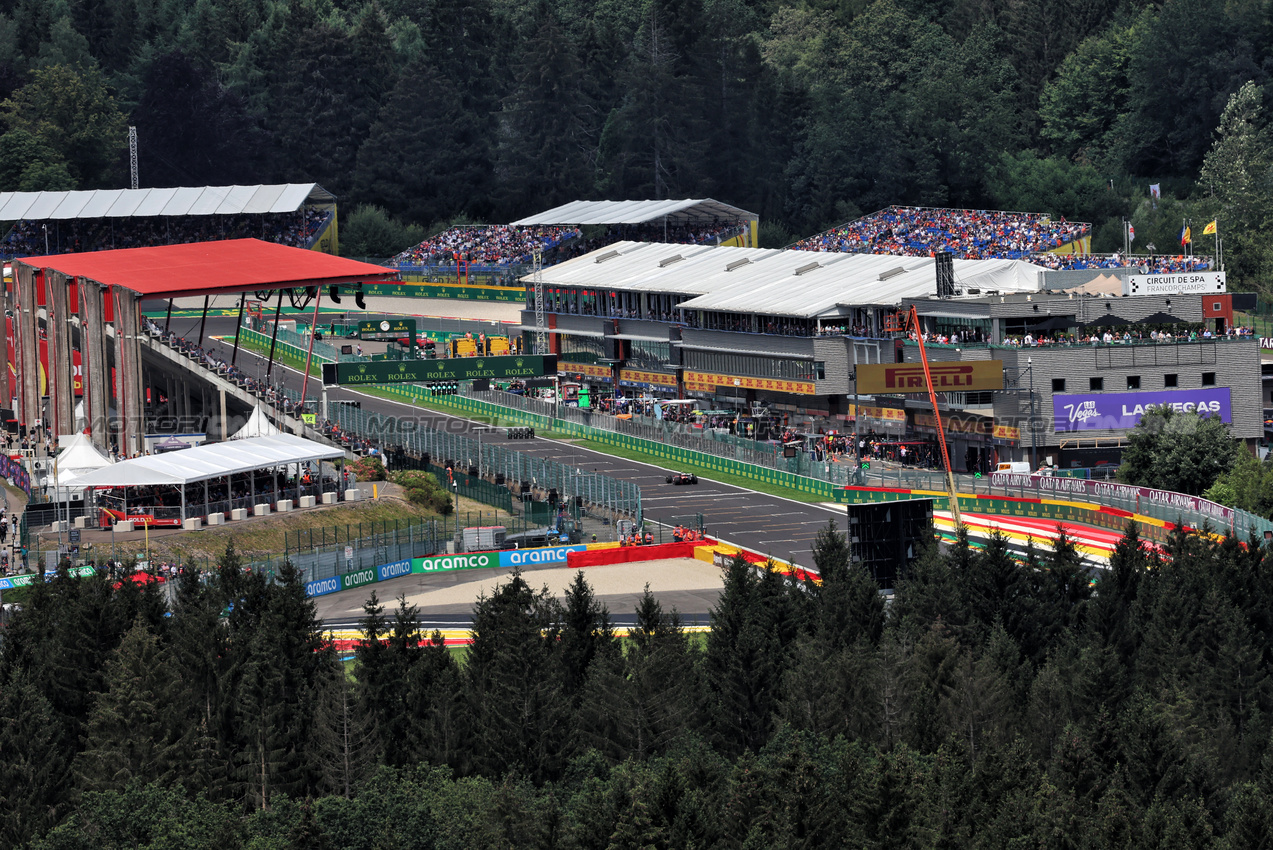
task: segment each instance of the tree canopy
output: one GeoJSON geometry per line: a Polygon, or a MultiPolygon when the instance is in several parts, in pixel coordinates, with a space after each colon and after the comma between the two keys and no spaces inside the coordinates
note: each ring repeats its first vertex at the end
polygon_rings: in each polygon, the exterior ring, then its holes
{"type": "Polygon", "coordinates": [[[629,629],[616,630],[581,570],[560,599],[517,572],[474,603],[473,644],[457,658],[438,635],[420,635],[417,611],[402,598],[389,610],[373,595],[367,602],[351,671],[316,636],[313,606],[288,565],[274,577],[244,572],[230,549],[213,575],[183,574],[169,604],[153,587],[60,575],[36,587],[0,645],[0,776],[7,788],[0,829],[4,845],[43,848],[275,847],[644,847],[997,846],[1053,844],[1059,830],[1074,847],[1170,846],[1220,848],[1258,845],[1273,825],[1268,769],[1273,753],[1273,555],[1257,542],[1174,531],[1164,547],[1148,547],[1132,523],[1103,570],[1091,572],[1063,533],[1051,548],[1014,554],[1001,536],[973,549],[964,533],[945,552],[926,546],[887,606],[833,524],[819,534],[813,555],[823,581],[796,579],[737,558],[722,571],[723,589],[707,634],[695,636],[647,590],[629,629]]]}
{"type": "Polygon", "coordinates": [[[317,181],[338,194],[349,219],[364,205],[380,206],[392,220],[429,229],[457,217],[504,222],[578,198],[715,197],[760,214],[765,239],[778,245],[894,203],[1024,209],[1093,222],[1097,252],[1121,248],[1121,219],[1135,222],[1141,244],[1175,245],[1182,219],[1220,222],[1233,285],[1261,287],[1270,269],[1266,90],[1273,47],[1264,7],[1197,0],[1125,5],[1102,0],[1067,5],[1041,0],[982,2],[662,0],[581,5],[555,0],[422,3],[415,0],[93,0],[89,2],[0,2],[0,130],[0,190],[119,187],[127,178],[124,127],[137,126],[142,186],[317,181]],[[1160,203],[1149,199],[1150,183],[1164,187],[1160,203]]]}
{"type": "Polygon", "coordinates": [[[1167,405],[1148,409],[1130,433],[1118,477],[1126,483],[1196,495],[1200,495],[1234,465],[1236,441],[1228,434],[1226,426],[1218,416],[1204,416],[1192,411],[1178,411],[1167,405]]]}

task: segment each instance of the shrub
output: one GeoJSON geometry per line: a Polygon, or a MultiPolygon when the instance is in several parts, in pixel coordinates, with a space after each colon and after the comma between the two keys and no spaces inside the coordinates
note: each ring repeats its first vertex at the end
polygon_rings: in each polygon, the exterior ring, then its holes
{"type": "Polygon", "coordinates": [[[358,481],[381,481],[386,480],[386,472],[383,464],[379,456],[366,456],[347,463],[347,468],[352,469],[358,481]]]}

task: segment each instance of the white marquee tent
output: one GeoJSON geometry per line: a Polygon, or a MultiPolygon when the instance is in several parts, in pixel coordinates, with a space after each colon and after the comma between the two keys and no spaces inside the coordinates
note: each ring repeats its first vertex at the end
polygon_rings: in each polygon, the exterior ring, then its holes
{"type": "Polygon", "coordinates": [[[245,425],[228,439],[233,440],[240,440],[250,438],[278,435],[284,433],[272,423],[263,411],[262,407],[258,405],[254,409],[245,425]]]}
{"type": "Polygon", "coordinates": [[[93,444],[90,438],[83,434],[59,435],[59,446],[61,450],[55,459],[56,476],[50,476],[50,485],[59,488],[80,487],[76,480],[80,475],[113,465],[111,458],[93,444]]]}
{"type": "Polygon", "coordinates": [[[168,485],[177,486],[249,472],[258,469],[342,458],[343,450],[294,435],[278,434],[198,446],[178,452],[139,457],[119,462],[109,467],[88,472],[76,479],[75,487],[92,488],[168,485]]]}

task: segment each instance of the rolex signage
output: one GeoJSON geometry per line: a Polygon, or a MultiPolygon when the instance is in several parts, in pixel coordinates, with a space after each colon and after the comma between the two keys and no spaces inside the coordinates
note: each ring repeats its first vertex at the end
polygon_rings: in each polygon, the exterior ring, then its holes
{"type": "MultiPolygon", "coordinates": [[[[929,369],[936,392],[1002,390],[1004,385],[1002,361],[981,361],[930,362],[929,369]]],[[[928,393],[928,388],[922,363],[895,363],[891,364],[860,364],[857,368],[857,394],[928,393]]]]}
{"type": "Polygon", "coordinates": [[[501,379],[534,377],[556,374],[556,355],[531,355],[505,356],[432,360],[383,361],[328,363],[323,365],[323,382],[327,385],[339,384],[345,386],[367,384],[452,382],[482,379],[501,379]]]}
{"type": "Polygon", "coordinates": [[[375,321],[363,321],[359,323],[358,328],[360,338],[365,340],[386,339],[395,339],[403,337],[414,337],[416,333],[416,321],[412,319],[383,319],[375,321]]]}

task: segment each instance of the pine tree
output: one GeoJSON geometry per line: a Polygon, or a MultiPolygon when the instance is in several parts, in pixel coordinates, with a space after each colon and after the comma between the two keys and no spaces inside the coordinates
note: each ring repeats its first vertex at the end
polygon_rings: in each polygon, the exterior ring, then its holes
{"type": "Polygon", "coordinates": [[[4,789],[5,805],[0,807],[0,845],[15,847],[44,832],[64,816],[71,786],[69,766],[75,743],[48,701],[24,672],[7,678],[0,690],[0,788],[4,789]]]}
{"type": "Polygon", "coordinates": [[[499,775],[514,767],[534,781],[544,781],[559,775],[566,739],[568,710],[558,676],[560,607],[545,589],[534,592],[517,570],[488,597],[480,597],[474,609],[471,643],[465,669],[469,712],[472,722],[472,755],[476,771],[485,775],[499,775]]]}
{"type": "Polygon", "coordinates": [[[812,627],[832,651],[842,650],[863,637],[872,642],[878,641],[884,627],[884,607],[878,586],[865,569],[850,562],[850,554],[845,535],[838,532],[833,520],[816,535],[813,553],[814,563],[822,579],[821,584],[812,586],[815,597],[812,627]]]}
{"type": "Polygon", "coordinates": [[[97,697],[87,723],[85,745],[77,760],[76,770],[82,787],[89,790],[121,790],[131,782],[149,783],[155,781],[171,784],[179,772],[184,754],[182,743],[184,718],[175,712],[179,679],[157,638],[139,618],[108,662],[106,672],[106,691],[97,697]]]}
{"type": "Polygon", "coordinates": [[[379,738],[375,717],[361,705],[353,684],[348,679],[340,662],[332,655],[329,669],[322,671],[316,689],[316,707],[313,724],[314,733],[313,754],[319,776],[318,785],[324,792],[350,799],[370,775],[380,760],[383,744],[379,738]]]}
{"type": "Polygon", "coordinates": [[[402,758],[404,763],[424,763],[468,769],[471,756],[464,744],[468,732],[465,688],[462,673],[447,647],[440,631],[435,630],[420,651],[420,659],[412,666],[406,690],[407,710],[406,741],[402,758]]]}
{"type": "Polygon", "coordinates": [[[243,798],[252,808],[268,808],[274,795],[303,793],[310,789],[315,778],[309,763],[309,732],[315,709],[314,684],[329,661],[331,646],[323,641],[312,600],[306,597],[299,573],[289,561],[284,561],[273,584],[257,573],[238,579],[238,596],[230,618],[230,644],[234,655],[230,674],[229,704],[235,729],[236,771],[243,798]]]}
{"type": "Polygon", "coordinates": [[[748,748],[756,750],[763,746],[772,729],[772,718],[778,703],[779,688],[788,650],[798,630],[783,590],[783,585],[768,568],[760,579],[755,576],[754,567],[739,555],[725,568],[724,589],[711,614],[712,630],[708,639],[704,670],[708,711],[718,740],[724,751],[737,754],[748,748]]]}
{"type": "Polygon", "coordinates": [[[675,741],[696,727],[699,721],[695,696],[698,690],[696,651],[692,650],[676,611],[666,613],[647,586],[635,610],[635,626],[628,631],[630,644],[626,657],[614,652],[604,652],[592,663],[582,697],[578,723],[581,747],[593,747],[615,762],[631,756],[641,760],[668,751],[675,741]]]}
{"type": "Polygon", "coordinates": [[[608,611],[604,605],[597,600],[582,571],[577,571],[571,585],[567,588],[560,633],[560,657],[562,665],[564,693],[572,700],[577,700],[591,664],[601,655],[619,653],[608,611]]]}
{"type": "Polygon", "coordinates": [[[183,743],[184,757],[179,764],[180,778],[185,787],[206,789],[212,799],[222,799],[228,794],[227,765],[220,746],[228,732],[224,725],[222,678],[228,653],[225,630],[219,620],[225,604],[220,581],[214,574],[206,584],[198,570],[188,567],[178,576],[172,616],[165,643],[165,651],[170,655],[172,670],[180,683],[173,697],[173,710],[185,732],[183,743]]]}

